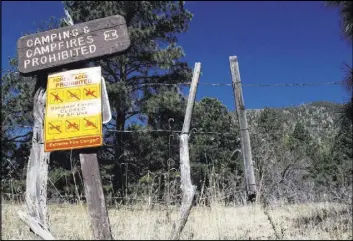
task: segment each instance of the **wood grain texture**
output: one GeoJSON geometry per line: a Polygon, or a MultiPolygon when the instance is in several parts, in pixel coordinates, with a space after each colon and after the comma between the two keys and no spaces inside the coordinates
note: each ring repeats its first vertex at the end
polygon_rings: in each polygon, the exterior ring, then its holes
{"type": "Polygon", "coordinates": [[[31,216],[28,215],[20,210],[17,213],[21,220],[28,225],[35,234],[39,236],[45,240],[55,240],[55,239],[51,233],[47,230],[43,229],[37,220],[31,216]]]}
{"type": "Polygon", "coordinates": [[[180,211],[180,216],[173,228],[170,239],[175,240],[179,240],[182,231],[186,223],[192,207],[192,203],[195,193],[196,187],[192,185],[191,179],[188,141],[192,115],[200,74],[201,68],[201,63],[195,63],[195,66],[187,104],[186,112],[183,125],[182,132],[180,136],[180,159],[181,181],[182,199],[182,203],[180,211]]]}
{"type": "Polygon", "coordinates": [[[130,39],[124,17],[118,15],[108,17],[94,20],[87,22],[61,28],[21,37],[17,42],[18,60],[18,68],[20,73],[25,74],[33,74],[40,70],[46,70],[59,66],[63,67],[68,64],[75,62],[83,61],[93,59],[119,53],[127,49],[130,45],[130,39]],[[56,57],[56,61],[49,62],[49,56],[58,55],[64,51],[68,51],[77,48],[91,45],[92,44],[96,46],[95,51],[84,54],[79,54],[75,51],[74,55],[64,59],[57,59],[60,57],[56,57]],[[57,46],[48,52],[34,56],[39,58],[38,63],[33,65],[32,67],[33,55],[37,46],[41,49],[51,45],[53,42],[57,46]],[[45,42],[45,44],[36,45],[32,44],[27,45],[27,41],[31,41],[35,42],[36,37],[41,40],[48,36],[50,37],[55,35],[59,36],[59,32],[62,35],[53,39],[49,38],[49,42],[45,42]],[[94,42],[90,43],[85,43],[81,46],[71,46],[70,41],[76,39],[75,43],[78,44],[78,38],[86,39],[90,35],[94,42]],[[47,61],[43,64],[40,59],[40,58],[47,55],[47,61]],[[63,34],[65,32],[69,32],[71,36],[64,39],[63,34]],[[64,42],[61,47],[60,50],[59,47],[59,42],[64,42]],[[26,60],[31,60],[30,64],[25,64],[26,60]],[[29,49],[28,56],[25,55],[29,49]],[[113,35],[118,37],[112,38],[113,35]],[[68,41],[69,47],[66,45],[68,41]]]}
{"type": "Polygon", "coordinates": [[[47,74],[44,73],[38,77],[35,90],[33,109],[34,124],[33,128],[32,145],[28,162],[26,182],[26,193],[25,195],[28,218],[23,215],[19,217],[24,221],[27,220],[27,224],[31,227],[34,225],[36,229],[31,229],[39,235],[49,233],[49,225],[47,211],[47,191],[48,169],[50,154],[49,152],[44,152],[44,134],[43,125],[45,112],[46,94],[46,82],[47,74]]]}
{"type": "Polygon", "coordinates": [[[238,60],[236,56],[229,56],[233,86],[233,90],[238,120],[240,128],[241,140],[241,145],[242,153],[244,161],[245,173],[246,188],[247,192],[248,200],[252,202],[256,200],[256,193],[257,193],[252,157],[251,146],[245,108],[244,103],[240,76],[238,60]]]}
{"type": "Polygon", "coordinates": [[[105,202],[100,172],[97,157],[96,150],[92,148],[93,149],[83,149],[81,153],[79,154],[84,184],[85,194],[86,199],[93,232],[94,239],[99,240],[112,240],[113,238],[111,232],[110,224],[105,202]]]}

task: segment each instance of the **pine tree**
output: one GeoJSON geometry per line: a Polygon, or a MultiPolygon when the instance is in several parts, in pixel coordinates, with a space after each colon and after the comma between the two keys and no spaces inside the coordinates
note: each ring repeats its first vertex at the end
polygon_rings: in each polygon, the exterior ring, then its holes
{"type": "Polygon", "coordinates": [[[2,128],[1,143],[2,154],[1,157],[1,172],[2,190],[7,189],[6,192],[13,192],[8,189],[13,185],[8,186],[10,180],[18,183],[14,189],[19,192],[24,189],[24,183],[16,181],[20,179],[25,179],[22,174],[22,171],[26,164],[26,161],[29,154],[30,142],[32,135],[32,131],[30,127],[33,123],[32,109],[33,99],[32,98],[35,80],[34,78],[25,78],[16,73],[17,59],[10,59],[10,67],[7,73],[4,74],[1,79],[2,104],[1,113],[1,124],[2,128]]]}
{"type": "MultiPolygon", "coordinates": [[[[340,9],[341,17],[342,31],[345,38],[346,39],[351,43],[353,39],[353,2],[351,1],[344,1],[338,0],[340,1],[326,1],[327,5],[336,7],[340,9]]],[[[350,120],[351,121],[353,121],[353,70],[352,66],[346,65],[346,66],[348,70],[344,79],[343,83],[344,87],[348,90],[349,96],[349,101],[346,102],[343,111],[344,116],[350,120]]]]}
{"type": "Polygon", "coordinates": [[[304,146],[310,143],[311,139],[309,132],[306,129],[303,124],[299,121],[298,121],[295,126],[292,134],[290,139],[292,143],[293,147],[297,147],[298,145],[302,145],[304,146]]]}
{"type": "Polygon", "coordinates": [[[273,109],[266,107],[265,108],[261,113],[257,121],[257,125],[258,127],[257,129],[265,140],[271,142],[271,143],[276,142],[282,138],[282,132],[281,132],[283,125],[282,117],[273,109]]]}
{"type": "MultiPolygon", "coordinates": [[[[209,187],[211,180],[222,189],[231,188],[235,190],[236,186],[229,186],[236,182],[237,177],[243,174],[243,163],[241,160],[239,152],[234,151],[240,149],[239,134],[239,130],[230,113],[224,105],[218,100],[214,98],[204,98],[196,103],[193,114],[191,129],[195,128],[197,132],[234,133],[233,135],[207,134],[203,134],[193,135],[191,132],[190,143],[190,158],[191,162],[193,183],[198,186],[200,191],[203,184],[205,184],[205,188],[209,187]]],[[[241,184],[238,181],[237,185],[241,184]]]]}
{"type": "Polygon", "coordinates": [[[341,13],[342,21],[342,29],[344,34],[346,38],[352,40],[353,38],[353,2],[351,1],[344,1],[338,0],[340,1],[326,1],[326,3],[330,6],[334,6],[339,8],[341,13]]]}
{"type": "Polygon", "coordinates": [[[334,139],[334,142],[331,153],[332,153],[332,160],[334,164],[337,168],[337,178],[341,185],[349,186],[352,182],[353,168],[352,170],[353,160],[353,152],[352,129],[352,124],[348,118],[343,118],[341,121],[340,128],[334,139]]]}
{"type": "Polygon", "coordinates": [[[64,5],[72,17],[74,22],[78,23],[119,14],[125,17],[131,41],[130,49],[119,56],[107,58],[96,63],[102,67],[103,75],[107,82],[107,88],[114,122],[107,127],[116,133],[112,132],[105,137],[112,139],[115,167],[114,171],[115,177],[114,182],[115,188],[124,191],[122,178],[124,170],[120,163],[125,163],[126,154],[125,149],[127,136],[123,132],[128,125],[128,120],[134,116],[147,117],[143,111],[146,101],[154,95],[168,90],[179,91],[175,86],[145,85],[151,83],[178,83],[187,81],[191,79],[191,70],[185,62],[179,61],[184,55],[182,48],[177,45],[177,34],[186,32],[192,16],[190,12],[185,9],[183,2],[163,1],[65,1],[64,5]]]}

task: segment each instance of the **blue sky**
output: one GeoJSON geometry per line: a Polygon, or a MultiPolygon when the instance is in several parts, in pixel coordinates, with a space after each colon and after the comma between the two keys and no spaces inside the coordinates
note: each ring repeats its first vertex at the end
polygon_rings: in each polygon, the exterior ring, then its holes
{"type": "MultiPolygon", "coordinates": [[[[195,14],[187,32],[179,37],[179,45],[183,46],[186,55],[185,60],[193,67],[196,62],[201,62],[203,74],[199,82],[218,83],[231,83],[231,78],[229,66],[229,56],[235,55],[239,57],[240,74],[243,83],[254,84],[321,82],[339,81],[343,79],[344,73],[342,69],[344,63],[352,64],[352,45],[343,39],[340,28],[340,18],[338,9],[326,7],[322,2],[310,2],[306,1],[290,2],[256,2],[249,1],[227,2],[212,1],[206,2],[188,2],[185,7],[195,14]]],[[[61,1],[46,2],[42,1],[29,2],[31,1],[19,2],[2,2],[2,69],[6,69],[8,65],[8,57],[14,56],[16,52],[16,42],[24,32],[35,31],[40,23],[44,20],[48,20],[50,16],[60,17],[64,15],[61,1]]],[[[339,85],[325,85],[323,86],[301,87],[243,87],[244,100],[246,108],[253,109],[264,108],[265,106],[276,107],[290,106],[317,101],[327,101],[343,103],[348,97],[348,93],[339,85]]],[[[217,98],[231,110],[234,110],[234,101],[231,87],[224,86],[219,87],[199,85],[197,99],[208,96],[217,98]]]]}

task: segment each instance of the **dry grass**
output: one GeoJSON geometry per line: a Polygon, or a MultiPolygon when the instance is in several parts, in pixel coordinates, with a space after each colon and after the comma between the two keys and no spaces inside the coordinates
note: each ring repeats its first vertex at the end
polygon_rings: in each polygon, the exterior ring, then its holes
{"type": "MultiPolygon", "coordinates": [[[[200,207],[193,208],[181,238],[183,239],[276,239],[275,231],[269,221],[268,217],[259,206],[227,207],[213,204],[212,208],[200,207]]],[[[306,205],[288,205],[272,209],[268,212],[276,228],[277,232],[281,239],[352,239],[352,206],[330,203],[318,203],[306,205]]],[[[172,223],[177,217],[178,211],[172,211],[171,221],[167,220],[166,211],[160,211],[137,207],[132,210],[124,209],[109,209],[109,216],[114,239],[167,239],[171,230],[172,223]]],[[[51,228],[51,232],[56,239],[92,239],[87,210],[85,205],[50,205],[49,209],[51,228]]],[[[2,239],[40,239],[33,234],[29,232],[29,228],[17,217],[17,210],[23,207],[19,205],[2,203],[2,239]]]]}

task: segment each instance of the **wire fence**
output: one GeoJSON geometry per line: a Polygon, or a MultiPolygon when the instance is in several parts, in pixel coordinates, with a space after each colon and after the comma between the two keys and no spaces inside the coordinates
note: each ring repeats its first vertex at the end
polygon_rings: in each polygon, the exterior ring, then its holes
{"type": "MultiPolygon", "coordinates": [[[[329,85],[337,85],[344,84],[344,81],[328,81],[324,82],[320,81],[319,82],[315,82],[295,83],[284,83],[264,84],[260,84],[256,83],[252,84],[244,83],[242,81],[242,86],[257,87],[276,87],[283,86],[289,87],[298,86],[308,86],[329,85]]],[[[138,84],[136,85],[143,86],[149,86],[147,85],[156,86],[160,85],[164,86],[168,86],[187,85],[191,85],[191,82],[183,82],[179,83],[146,83],[138,84]]],[[[216,86],[233,86],[233,84],[231,83],[214,83],[200,82],[197,84],[201,85],[216,86]]],[[[15,71],[9,70],[1,70],[1,73],[14,73],[18,74],[20,73],[15,71]]],[[[31,77],[25,77],[25,76],[22,78],[33,78],[31,77]]]]}
{"type": "MultiPolygon", "coordinates": [[[[190,133],[184,133],[180,130],[164,129],[151,129],[129,130],[105,130],[105,132],[126,133],[164,133],[200,135],[228,135],[235,136],[239,133],[227,132],[213,132],[199,131],[195,128],[191,130],[190,129],[190,133]]],[[[345,83],[342,81],[332,81],[330,82],[318,82],[296,83],[289,83],[267,84],[252,84],[242,83],[242,86],[257,87],[298,87],[307,86],[330,85],[341,85],[345,83]]],[[[139,85],[154,86],[162,85],[165,86],[190,85],[191,82],[186,82],[182,83],[171,84],[167,83],[145,83],[139,85]]],[[[5,125],[1,127],[5,130],[11,128],[43,128],[39,126],[23,125],[5,125]]],[[[233,83],[215,83],[199,82],[199,85],[214,86],[224,86],[233,87],[233,83]]],[[[33,140],[16,140],[22,137],[20,136],[14,138],[10,140],[4,140],[8,142],[21,143],[26,142],[30,142],[33,140]]],[[[45,143],[40,143],[34,142],[37,144],[43,144],[45,143]]],[[[6,72],[11,72],[10,70],[6,72]]]]}
{"type": "MultiPolygon", "coordinates": [[[[151,129],[147,128],[135,130],[117,130],[112,129],[104,130],[104,132],[111,133],[134,133],[138,134],[151,133],[164,133],[180,135],[180,134],[199,135],[209,135],[232,136],[238,137],[240,132],[230,132],[226,131],[222,132],[212,131],[203,131],[195,128],[191,129],[189,133],[184,133],[180,130],[175,130],[171,127],[168,129],[151,129]]],[[[330,82],[318,82],[296,83],[261,84],[254,84],[242,83],[242,86],[251,87],[303,87],[308,86],[331,85],[342,85],[344,81],[332,81],[330,82]]],[[[157,205],[161,205],[161,200],[149,200],[145,198],[140,198],[124,196],[116,197],[112,196],[108,198],[115,201],[112,202],[124,200],[131,202],[140,202],[149,203],[157,205]]],[[[76,201],[84,198],[84,196],[77,197],[76,195],[63,195],[56,189],[55,194],[51,200],[54,202],[57,200],[68,202],[76,201]]],[[[19,136],[11,140],[7,140],[8,142],[21,143],[32,143],[32,145],[43,145],[46,143],[40,142],[36,142],[30,135],[26,139],[22,136],[19,136]]],[[[174,84],[162,83],[146,83],[141,85],[152,86],[159,86],[157,85],[167,86],[190,85],[192,82],[185,82],[183,83],[174,84]]],[[[10,128],[44,128],[40,126],[24,125],[2,125],[3,130],[10,128]]],[[[220,86],[233,87],[233,83],[214,83],[200,82],[199,85],[212,86],[220,86]]],[[[10,199],[18,198],[18,200],[24,200],[25,198],[23,194],[2,193],[2,195],[6,196],[10,199]]],[[[217,145],[196,145],[190,144],[190,146],[203,146],[208,149],[219,148],[217,145]]],[[[116,145],[104,142],[102,147],[109,148],[117,147],[116,145]]],[[[241,193],[245,193],[245,188],[236,187],[238,190],[233,192],[241,193]]],[[[52,182],[49,177],[48,182],[55,188],[55,182],[52,182]]],[[[13,166],[12,162],[9,161],[11,166],[13,166]]],[[[169,142],[169,150],[171,145],[169,142]]],[[[238,127],[236,131],[240,130],[238,127]]],[[[240,152],[242,150],[235,150],[240,152]]],[[[16,167],[12,168],[16,170],[16,167]]]]}
{"type": "MultiPolygon", "coordinates": [[[[318,82],[298,83],[285,83],[265,84],[258,84],[256,83],[252,84],[242,83],[242,86],[257,87],[274,87],[283,86],[287,87],[300,86],[309,86],[328,85],[338,85],[343,84],[343,81],[333,81],[329,82],[318,82]]],[[[146,86],[150,85],[155,86],[161,85],[168,86],[185,85],[189,85],[192,83],[190,82],[186,82],[182,83],[171,84],[165,83],[148,83],[138,84],[142,86],[146,86]]],[[[228,86],[232,87],[234,85],[231,83],[215,83],[199,82],[199,85],[218,86],[228,86]]]]}

